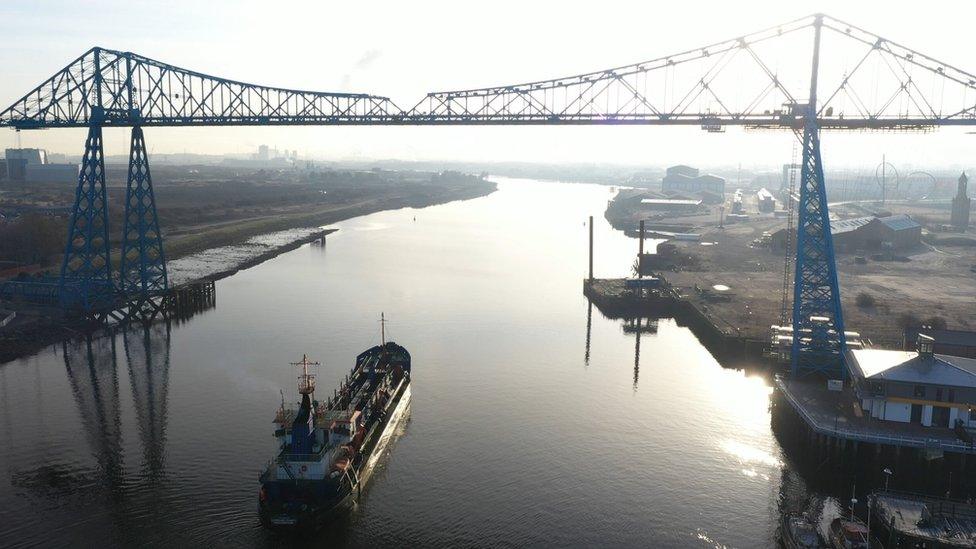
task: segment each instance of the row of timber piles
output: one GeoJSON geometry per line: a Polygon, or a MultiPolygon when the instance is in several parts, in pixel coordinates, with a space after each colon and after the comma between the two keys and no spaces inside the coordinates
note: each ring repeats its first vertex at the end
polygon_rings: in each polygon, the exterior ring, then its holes
{"type": "Polygon", "coordinates": [[[206,310],[214,308],[216,304],[215,280],[205,279],[183,284],[168,290],[163,299],[163,309],[171,318],[182,321],[187,320],[197,313],[206,310]]]}
{"type": "Polygon", "coordinates": [[[774,390],[771,399],[771,423],[774,434],[796,468],[821,489],[838,493],[849,492],[852,473],[875,487],[885,486],[885,469],[892,471],[898,478],[891,484],[899,489],[918,493],[949,494],[955,497],[976,494],[976,455],[929,449],[859,441],[816,432],[798,413],[780,390],[774,390]]]}

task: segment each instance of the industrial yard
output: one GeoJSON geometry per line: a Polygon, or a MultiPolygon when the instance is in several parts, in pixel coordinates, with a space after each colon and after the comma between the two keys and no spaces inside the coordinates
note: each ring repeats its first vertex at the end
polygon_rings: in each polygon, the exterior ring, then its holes
{"type": "MultiPolygon", "coordinates": [[[[882,208],[877,203],[852,201],[831,205],[831,211],[839,281],[846,329],[860,332],[871,345],[901,348],[904,327],[922,322],[943,324],[951,329],[976,329],[976,270],[976,237],[971,233],[939,231],[951,220],[946,202],[894,202],[882,208]]],[[[783,309],[784,259],[788,243],[786,229],[788,222],[778,199],[776,211],[760,212],[761,193],[754,189],[726,192],[729,198],[723,204],[700,208],[688,215],[683,204],[675,201],[672,211],[637,207],[643,196],[658,196],[653,190],[625,189],[607,209],[607,218],[615,227],[636,236],[639,219],[646,219],[646,237],[667,239],[659,256],[650,256],[644,264],[645,273],[658,272],[683,296],[697,303],[716,325],[749,338],[768,338],[770,324],[790,324],[790,300],[783,309]],[[743,218],[728,217],[731,211],[745,212],[743,218]]],[[[680,196],[684,200],[701,196],[693,191],[680,196]]],[[[792,282],[793,267],[790,263],[787,275],[792,282]]]]}

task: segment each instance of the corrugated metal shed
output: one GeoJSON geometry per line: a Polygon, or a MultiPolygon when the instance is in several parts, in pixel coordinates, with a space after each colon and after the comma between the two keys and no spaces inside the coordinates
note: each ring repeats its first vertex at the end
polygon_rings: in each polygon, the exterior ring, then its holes
{"type": "Polygon", "coordinates": [[[659,205],[692,206],[698,206],[702,204],[701,200],[666,199],[645,198],[641,200],[641,204],[650,205],[659,205]]]}
{"type": "Polygon", "coordinates": [[[878,218],[879,222],[880,222],[892,230],[896,231],[909,230],[921,227],[922,226],[918,223],[907,214],[900,214],[891,216],[878,218]]]}
{"type": "Polygon", "coordinates": [[[866,217],[861,217],[839,220],[831,220],[831,233],[835,235],[853,231],[869,223],[875,218],[872,216],[864,216],[866,217]]]}

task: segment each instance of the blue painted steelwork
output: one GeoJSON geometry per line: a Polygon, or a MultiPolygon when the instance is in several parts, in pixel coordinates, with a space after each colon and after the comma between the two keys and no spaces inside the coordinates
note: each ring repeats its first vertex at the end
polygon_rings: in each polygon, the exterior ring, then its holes
{"type": "Polygon", "coordinates": [[[186,70],[133,53],[94,47],[1,113],[0,124],[20,128],[87,127],[100,113],[104,126],[349,125],[535,125],[596,124],[697,125],[712,132],[728,125],[804,130],[804,111],[793,108],[806,93],[805,64],[791,39],[805,40],[805,33],[829,31],[832,72],[821,77],[825,99],[816,111],[817,126],[824,129],[913,128],[941,125],[976,125],[976,76],[837,19],[816,14],[707,46],[615,68],[528,83],[429,93],[408,110],[402,110],[388,98],[375,95],[305,91],[250,84],[186,70]],[[688,79],[677,81],[674,75],[686,70],[688,79]],[[783,50],[798,57],[781,59],[783,50]]]}
{"type": "Polygon", "coordinates": [[[207,75],[179,68],[132,53],[94,47],[0,114],[0,124],[23,129],[63,127],[86,127],[96,120],[105,126],[135,126],[338,124],[388,121],[401,112],[389,99],[365,94],[316,92],[267,87],[207,75]]]}
{"type": "Polygon", "coordinates": [[[793,339],[791,353],[791,373],[795,377],[817,373],[832,378],[846,377],[843,354],[845,345],[844,326],[832,239],[820,147],[820,131],[817,125],[816,112],[821,30],[821,22],[818,18],[815,29],[811,84],[802,137],[802,159],[797,228],[797,251],[794,284],[793,317],[793,339]]]}
{"type": "Polygon", "coordinates": [[[162,236],[159,226],[148,158],[143,131],[140,126],[134,126],[132,130],[121,257],[119,288],[129,299],[136,297],[143,302],[168,290],[168,282],[162,236]]]}
{"type": "MultiPolygon", "coordinates": [[[[0,113],[0,125],[21,129],[89,127],[89,137],[61,282],[62,302],[90,311],[111,293],[101,154],[101,126],[361,125],[699,125],[707,131],[719,131],[725,126],[789,129],[802,135],[803,157],[793,320],[794,327],[793,370],[796,375],[818,372],[832,376],[842,375],[843,324],[824,187],[819,134],[821,129],[914,129],[945,125],[976,125],[976,76],[849,24],[821,15],[813,15],[740,37],[640,63],[566,77],[521,84],[429,93],[410,110],[402,110],[386,97],[372,95],[305,91],[255,85],[185,70],[129,52],[93,48],[0,113]],[[793,78],[778,73],[806,66],[798,59],[778,60],[777,53],[795,51],[785,42],[812,30],[814,37],[814,60],[808,104],[801,103],[805,75],[793,78]],[[825,30],[835,40],[831,74],[818,74],[821,37],[825,30]],[[880,101],[863,100],[878,93],[880,77],[870,63],[887,71],[880,101]],[[675,91],[674,74],[680,69],[691,73],[686,86],[675,91]],[[843,47],[860,48],[854,56],[837,55],[843,47]],[[827,100],[817,103],[818,75],[827,100]]],[[[158,252],[139,253],[138,292],[152,292],[166,282],[158,223],[147,207],[142,218],[136,212],[133,226],[155,236],[134,239],[127,249],[158,248],[158,252]]],[[[135,189],[152,189],[147,170],[144,186],[136,183],[135,189]]],[[[132,291],[135,285],[123,281],[123,290],[132,291]]]]}
{"type": "Polygon", "coordinates": [[[90,126],[80,172],[73,211],[69,225],[67,242],[61,271],[60,292],[60,301],[66,309],[82,312],[87,314],[109,306],[115,301],[115,293],[110,256],[108,210],[105,181],[102,129],[97,122],[90,126]]]}

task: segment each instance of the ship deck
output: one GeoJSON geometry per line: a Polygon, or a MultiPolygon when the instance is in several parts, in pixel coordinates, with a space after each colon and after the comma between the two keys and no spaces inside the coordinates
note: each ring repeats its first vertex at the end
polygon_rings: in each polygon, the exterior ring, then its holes
{"type": "Polygon", "coordinates": [[[873,496],[874,511],[885,524],[904,535],[911,536],[919,540],[934,541],[952,547],[976,547],[976,505],[966,503],[919,496],[912,496],[889,493],[881,493],[873,496]]]}

